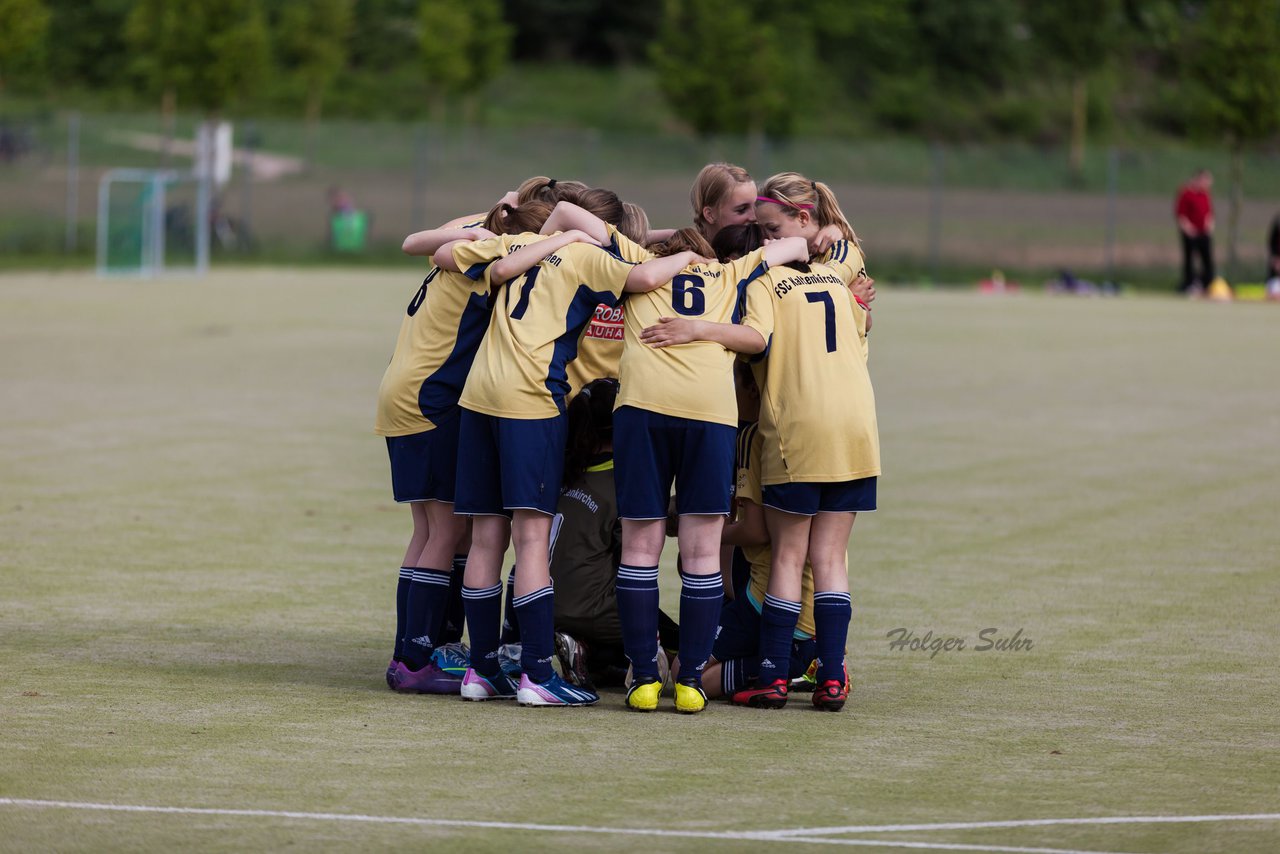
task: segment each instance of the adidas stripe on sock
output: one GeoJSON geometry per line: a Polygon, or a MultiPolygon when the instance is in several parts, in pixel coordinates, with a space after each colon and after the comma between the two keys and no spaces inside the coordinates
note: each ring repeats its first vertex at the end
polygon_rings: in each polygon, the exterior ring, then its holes
{"type": "Polygon", "coordinates": [[[761,613],[760,645],[759,650],[760,659],[757,685],[765,686],[779,679],[789,679],[790,654],[793,637],[801,607],[800,602],[788,600],[766,594],[761,613]]]}
{"type": "Polygon", "coordinates": [[[616,593],[625,652],[632,664],[633,680],[658,679],[657,656],[659,652],[657,643],[659,595],[658,588],[658,566],[637,567],[623,564],[618,567],[616,593]]]}
{"type": "Polygon", "coordinates": [[[495,678],[500,671],[497,651],[499,642],[500,617],[502,598],[502,584],[495,584],[485,588],[472,588],[464,585],[461,592],[471,643],[471,667],[478,673],[487,678],[495,678]]]}
{"type": "Polygon", "coordinates": [[[814,593],[815,640],[817,647],[818,666],[816,676],[818,684],[833,680],[844,683],[845,675],[845,650],[852,613],[850,594],[846,592],[829,591],[814,593]]]}
{"type": "Polygon", "coordinates": [[[522,648],[521,663],[523,671],[535,682],[546,682],[553,674],[551,661],[554,654],[554,599],[552,586],[548,586],[512,600],[513,608],[518,615],[522,648]]]}
{"type": "Polygon", "coordinates": [[[719,621],[724,595],[721,574],[695,575],[681,572],[680,623],[680,681],[698,681],[710,655],[719,621]]]}

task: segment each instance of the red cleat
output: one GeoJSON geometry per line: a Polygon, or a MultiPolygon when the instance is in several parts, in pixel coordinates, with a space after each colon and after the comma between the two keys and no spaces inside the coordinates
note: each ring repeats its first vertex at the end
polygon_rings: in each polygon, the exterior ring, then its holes
{"type": "Polygon", "coordinates": [[[812,696],[812,703],[815,709],[824,711],[837,712],[842,709],[848,697],[849,689],[847,681],[843,684],[836,680],[827,680],[816,688],[812,696]]]}
{"type": "Polygon", "coordinates": [[[777,709],[783,708],[786,704],[788,696],[788,682],[784,679],[778,679],[765,686],[748,688],[736,692],[732,695],[731,702],[738,705],[746,705],[754,708],[777,709]]]}

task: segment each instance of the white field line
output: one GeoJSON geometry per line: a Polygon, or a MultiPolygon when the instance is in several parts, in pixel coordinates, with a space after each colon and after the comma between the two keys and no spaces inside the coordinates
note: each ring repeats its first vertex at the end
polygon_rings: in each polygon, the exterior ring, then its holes
{"type": "Polygon", "coordinates": [[[846,839],[797,836],[794,831],[784,831],[787,835],[779,836],[773,831],[684,831],[655,829],[621,828],[442,819],[291,811],[178,807],[143,805],[130,805],[27,799],[0,797],[0,806],[88,810],[133,813],[273,818],[303,820],[444,827],[521,830],[540,832],[577,833],[695,839],[764,841],[847,846],[959,851],[1004,852],[1011,854],[1110,854],[1106,852],[1062,849],[897,840],[846,839]]]}
{"type": "Polygon", "coordinates": [[[855,833],[878,833],[1032,827],[1062,825],[1104,825],[1129,824],[1186,823],[1244,821],[1280,821],[1280,813],[1176,816],[1129,816],[966,822],[887,825],[857,825],[799,828],[775,831],[759,831],[762,836],[783,839],[794,836],[816,836],[855,833]]]}

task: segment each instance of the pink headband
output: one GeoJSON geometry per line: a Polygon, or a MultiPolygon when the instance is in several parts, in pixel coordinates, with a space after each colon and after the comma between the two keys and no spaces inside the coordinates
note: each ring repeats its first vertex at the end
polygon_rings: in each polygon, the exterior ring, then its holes
{"type": "Polygon", "coordinates": [[[812,210],[815,205],[804,203],[797,204],[788,202],[771,197],[757,196],[755,201],[760,202],[771,203],[799,210],[801,209],[812,210]]]}

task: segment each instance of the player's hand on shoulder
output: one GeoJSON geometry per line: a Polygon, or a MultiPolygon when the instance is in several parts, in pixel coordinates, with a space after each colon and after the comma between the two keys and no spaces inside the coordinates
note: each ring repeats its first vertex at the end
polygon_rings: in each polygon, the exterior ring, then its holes
{"type": "Polygon", "coordinates": [[[874,286],[875,280],[864,273],[859,274],[849,285],[850,289],[854,296],[867,305],[874,301],[876,293],[874,286]]]}
{"type": "Polygon", "coordinates": [[[811,256],[819,256],[826,252],[836,241],[843,239],[843,234],[837,225],[827,225],[820,229],[818,233],[809,241],[809,248],[811,256]]]}
{"type": "Polygon", "coordinates": [[[573,229],[564,233],[569,237],[571,242],[581,242],[596,246],[600,246],[601,242],[582,230],[578,229],[573,229]]]}
{"type": "Polygon", "coordinates": [[[699,339],[696,333],[696,321],[681,318],[667,317],[660,317],[658,324],[643,329],[640,334],[641,341],[651,347],[658,348],[691,342],[699,339]]]}

